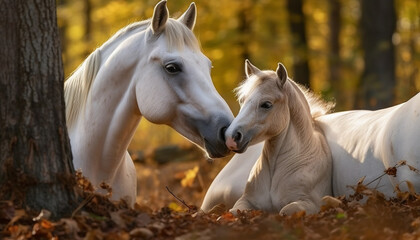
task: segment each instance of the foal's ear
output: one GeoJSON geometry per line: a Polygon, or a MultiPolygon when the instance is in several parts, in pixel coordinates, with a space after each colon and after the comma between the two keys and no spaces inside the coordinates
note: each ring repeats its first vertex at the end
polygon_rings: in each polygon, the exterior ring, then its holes
{"type": "Polygon", "coordinates": [[[186,11],[182,16],[178,18],[178,22],[179,21],[186,25],[189,29],[193,30],[196,20],[196,12],[197,14],[196,6],[194,2],[192,2],[189,7],[186,11]]]}
{"type": "Polygon", "coordinates": [[[248,79],[251,75],[255,74],[254,75],[262,71],[256,67],[252,64],[251,63],[247,58],[245,61],[245,72],[248,79]]]}
{"type": "Polygon", "coordinates": [[[288,77],[288,74],[286,69],[282,63],[278,63],[278,66],[276,71],[279,81],[278,83],[280,88],[282,88],[284,85],[288,77]]]}
{"type": "Polygon", "coordinates": [[[162,32],[164,28],[169,16],[169,12],[166,5],[167,1],[166,0],[162,0],[155,6],[153,16],[151,21],[152,23],[152,30],[154,34],[158,34],[162,32]]]}

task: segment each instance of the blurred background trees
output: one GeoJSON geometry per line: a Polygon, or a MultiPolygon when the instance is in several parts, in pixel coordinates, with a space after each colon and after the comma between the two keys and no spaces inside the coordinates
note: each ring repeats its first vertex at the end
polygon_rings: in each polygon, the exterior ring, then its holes
{"type": "MultiPolygon", "coordinates": [[[[262,69],[274,69],[279,61],[284,63],[293,79],[307,86],[327,99],[336,101],[336,110],[363,108],[376,109],[403,102],[415,95],[420,88],[420,0],[239,0],[219,1],[195,0],[198,8],[198,14],[195,32],[201,43],[203,52],[213,61],[212,77],[216,87],[236,114],[239,108],[232,91],[244,78],[244,59],[248,58],[262,69]]],[[[61,34],[65,75],[67,76],[86,58],[88,54],[105,41],[119,29],[132,22],[150,18],[154,7],[158,0],[58,0],[58,17],[61,34]]],[[[152,149],[159,145],[173,143],[184,145],[190,144],[169,128],[151,125],[143,120],[139,127],[142,134],[136,134],[131,146],[132,149],[152,149]]],[[[168,0],[168,6],[172,16],[178,17],[191,3],[187,0],[168,0]]]]}

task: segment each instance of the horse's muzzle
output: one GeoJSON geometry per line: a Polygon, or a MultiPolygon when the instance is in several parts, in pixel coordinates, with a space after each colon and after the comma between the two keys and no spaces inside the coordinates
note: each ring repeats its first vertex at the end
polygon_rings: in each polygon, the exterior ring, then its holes
{"type": "Polygon", "coordinates": [[[237,128],[232,131],[227,130],[229,131],[226,134],[225,139],[226,137],[225,144],[228,149],[236,153],[241,153],[245,152],[248,146],[249,142],[246,138],[242,132],[240,128],[237,128]]]}
{"type": "Polygon", "coordinates": [[[217,117],[212,121],[204,126],[201,126],[200,130],[199,130],[204,140],[204,147],[210,158],[218,158],[226,156],[231,152],[225,143],[225,131],[229,126],[231,119],[224,117],[217,117]]]}
{"type": "Polygon", "coordinates": [[[217,144],[217,146],[210,144],[205,138],[205,149],[210,158],[219,158],[227,156],[230,152],[230,151],[226,146],[223,142],[223,144],[217,144]]]}

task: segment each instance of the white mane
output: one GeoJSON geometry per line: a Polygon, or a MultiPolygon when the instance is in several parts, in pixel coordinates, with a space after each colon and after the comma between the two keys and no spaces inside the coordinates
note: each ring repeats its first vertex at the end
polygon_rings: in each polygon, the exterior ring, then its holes
{"type": "Polygon", "coordinates": [[[80,110],[84,108],[91,85],[96,76],[99,69],[100,63],[101,58],[99,48],[92,53],[88,57],[67,80],[64,85],[64,94],[66,106],[66,117],[67,125],[70,126],[72,125],[79,114],[80,110]]]}
{"type": "MultiPolygon", "coordinates": [[[[134,33],[147,30],[151,22],[150,20],[141,21],[133,23],[120,30],[112,37],[100,48],[97,49],[87,57],[87,58],[65,82],[64,91],[66,107],[66,115],[67,125],[71,126],[84,107],[92,84],[99,70],[101,63],[101,49],[109,46],[114,42],[123,37],[127,37],[134,33]]],[[[174,19],[168,19],[165,26],[165,30],[160,34],[165,36],[169,49],[181,49],[186,46],[190,48],[194,51],[199,51],[200,47],[198,41],[191,30],[189,29],[183,24],[174,19]]]]}
{"type": "Polygon", "coordinates": [[[325,115],[329,113],[333,110],[335,106],[335,102],[328,102],[321,98],[321,96],[316,94],[307,88],[303,86],[296,83],[295,83],[300,89],[305,96],[305,97],[309,104],[312,117],[314,119],[320,116],[321,116],[325,115]]]}

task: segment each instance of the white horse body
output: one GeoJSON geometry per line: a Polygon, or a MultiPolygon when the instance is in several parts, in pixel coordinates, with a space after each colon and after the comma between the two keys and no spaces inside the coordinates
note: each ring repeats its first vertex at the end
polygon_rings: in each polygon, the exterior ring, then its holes
{"type": "Polygon", "coordinates": [[[224,130],[233,118],[231,111],[214,87],[210,75],[211,62],[200,51],[198,43],[191,30],[194,26],[196,15],[196,9],[194,4],[177,20],[169,18],[165,0],[156,5],[153,19],[132,24],[119,32],[102,46],[92,53],[76,72],[65,83],[65,92],[67,124],[72,150],[75,169],[81,169],[83,174],[96,186],[103,182],[110,184],[112,188],[113,199],[125,198],[131,206],[135,203],[137,182],[135,167],[127,151],[128,146],[142,116],[154,123],[168,125],[196,144],[206,149],[210,157],[218,157],[226,155],[229,151],[224,144],[224,130]]]}
{"type": "Polygon", "coordinates": [[[292,80],[288,79],[287,72],[283,65],[279,64],[277,72],[269,71],[261,71],[246,60],[246,66],[248,79],[239,87],[239,100],[241,104],[241,109],[239,113],[226,131],[226,144],[232,150],[238,152],[244,152],[249,145],[265,140],[263,152],[251,170],[244,192],[230,211],[236,214],[236,210],[257,209],[284,214],[291,214],[298,211],[304,210],[309,213],[314,213],[320,210],[322,196],[331,195],[331,154],[324,136],[314,121],[305,95],[302,91],[292,80]]]}
{"type": "MultiPolygon", "coordinates": [[[[332,184],[334,196],[350,195],[354,191],[348,186],[355,186],[362,177],[366,177],[363,183],[367,184],[376,179],[368,187],[375,187],[389,197],[395,196],[395,188],[398,184],[402,191],[408,190],[403,182],[410,181],[414,185],[416,192],[420,192],[420,175],[406,166],[398,167],[396,177],[388,175],[378,178],[390,167],[394,167],[404,160],[409,165],[417,169],[420,169],[420,150],[419,146],[420,140],[420,93],[407,102],[393,107],[375,111],[357,110],[333,113],[321,116],[316,119],[323,130],[332,154],[332,184]]],[[[217,176],[207,192],[203,202],[202,209],[206,212],[219,203],[223,203],[228,207],[232,207],[234,202],[239,199],[245,188],[249,174],[263,148],[263,142],[250,147],[244,154],[236,154],[217,176]]]]}
{"type": "MultiPolygon", "coordinates": [[[[362,177],[366,177],[364,183],[369,183],[383,174],[386,169],[396,166],[399,162],[404,160],[408,164],[416,168],[420,168],[420,120],[419,116],[420,108],[420,94],[417,95],[405,103],[388,108],[375,111],[366,111],[360,110],[341,112],[322,116],[317,119],[325,134],[333,156],[333,192],[336,196],[353,194],[353,190],[348,186],[354,186],[362,177]]],[[[383,177],[371,183],[370,187],[374,187],[389,197],[395,196],[395,187],[405,181],[410,181],[415,187],[416,191],[420,191],[420,175],[406,166],[402,166],[397,169],[396,177],[389,175],[383,177]]],[[[400,190],[406,190],[406,185],[402,184],[400,190]]]]}

